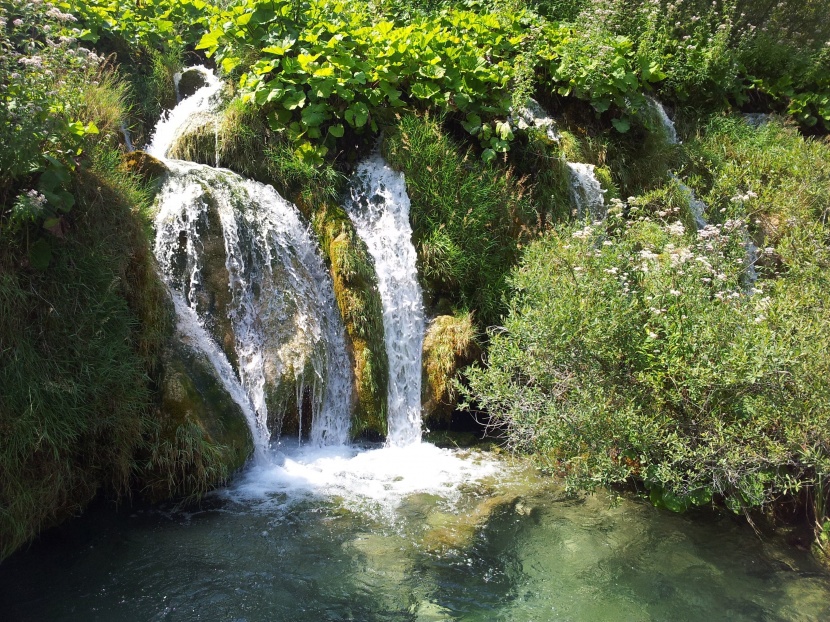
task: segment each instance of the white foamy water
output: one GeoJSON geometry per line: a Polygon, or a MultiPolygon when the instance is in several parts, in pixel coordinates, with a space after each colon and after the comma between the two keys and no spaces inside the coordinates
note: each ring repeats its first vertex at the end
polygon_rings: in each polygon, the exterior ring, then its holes
{"type": "Polygon", "coordinates": [[[382,304],[386,347],[389,364],[388,413],[388,429],[387,442],[394,445],[405,445],[419,442],[421,437],[421,362],[425,325],[422,293],[417,279],[416,252],[412,242],[412,231],[409,219],[410,204],[403,174],[392,170],[380,155],[374,155],[359,165],[350,184],[350,196],[345,206],[359,236],[365,242],[374,261],[382,304]]]}
{"type": "Polygon", "coordinates": [[[352,510],[388,515],[409,496],[420,493],[432,494],[451,501],[458,498],[462,486],[497,474],[504,467],[492,458],[480,453],[463,453],[457,450],[442,449],[427,443],[415,443],[405,446],[388,446],[367,449],[354,446],[316,447],[281,444],[280,450],[269,454],[270,462],[261,462],[248,469],[231,487],[219,494],[241,501],[272,501],[285,506],[311,498],[332,499],[352,510]]]}
{"type": "MultiPolygon", "coordinates": [[[[154,131],[150,143],[145,149],[147,153],[159,159],[164,159],[174,142],[195,115],[213,111],[218,105],[218,96],[222,87],[222,82],[208,69],[202,66],[196,66],[188,69],[201,72],[204,77],[206,85],[197,90],[194,94],[184,99],[173,109],[163,114],[154,131]]],[[[178,97],[178,82],[176,82],[177,93],[178,97]]]]}
{"type": "Polygon", "coordinates": [[[291,379],[296,383],[298,407],[302,410],[307,388],[310,392],[312,417],[311,440],[317,444],[343,444],[348,438],[352,385],[345,341],[345,330],[335,303],[333,285],[315,244],[295,206],[282,198],[272,187],[248,180],[228,171],[191,163],[168,161],[172,172],[159,193],[155,253],[161,269],[171,287],[178,290],[205,323],[216,311],[203,301],[212,294],[204,288],[211,275],[204,273],[209,258],[205,256],[205,247],[211,245],[208,235],[221,235],[232,303],[227,311],[233,326],[239,376],[257,413],[255,436],[261,449],[269,443],[269,410],[280,406],[269,399],[269,392],[279,394],[284,381],[291,379]],[[210,232],[210,218],[218,219],[220,231],[210,232]]]}
{"type": "Polygon", "coordinates": [[[661,123],[666,139],[669,144],[679,144],[679,141],[675,125],[674,123],[668,115],[663,105],[656,99],[649,97],[648,101],[656,113],[661,123]]]}
{"type": "Polygon", "coordinates": [[[289,398],[296,400],[301,437],[310,431],[302,429],[304,410],[311,410],[311,442],[320,445],[348,442],[353,388],[342,319],[336,305],[330,274],[324,265],[316,243],[295,206],[281,197],[272,187],[245,179],[230,171],[199,164],[165,159],[171,144],[193,118],[215,109],[221,84],[211,71],[198,66],[208,84],[180,102],[158,125],[148,151],[163,160],[170,171],[157,197],[155,254],[164,279],[181,300],[177,307],[180,323],[189,328],[196,341],[214,340],[213,348],[201,344],[228,389],[227,351],[233,353],[236,367],[233,372],[246,393],[246,401],[229,389],[235,400],[246,402],[256,415],[250,421],[258,456],[264,456],[272,435],[271,422],[279,428],[289,398]]]}
{"type": "Polygon", "coordinates": [[[595,166],[591,164],[567,162],[571,178],[571,197],[577,209],[577,214],[580,219],[588,215],[593,220],[602,220],[606,214],[606,210],[604,202],[604,195],[605,191],[595,176],[595,166]]]}
{"type": "Polygon", "coordinates": [[[519,130],[526,130],[530,128],[535,128],[543,131],[549,140],[558,142],[561,138],[555,121],[541,106],[536,100],[529,97],[525,104],[525,106],[511,113],[510,121],[514,123],[519,130]]]}

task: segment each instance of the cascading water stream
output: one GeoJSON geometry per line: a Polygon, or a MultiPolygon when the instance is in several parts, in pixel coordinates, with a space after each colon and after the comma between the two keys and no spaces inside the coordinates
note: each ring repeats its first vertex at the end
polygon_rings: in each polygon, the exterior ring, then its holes
{"type": "Polygon", "coordinates": [[[604,195],[605,191],[595,176],[595,166],[590,164],[566,162],[571,178],[571,197],[577,208],[577,215],[581,219],[588,214],[592,220],[602,220],[606,214],[606,210],[604,202],[604,195]]]}
{"type": "Polygon", "coordinates": [[[400,446],[419,442],[421,438],[421,363],[425,325],[422,293],[417,279],[416,256],[409,219],[410,203],[406,190],[403,173],[394,172],[378,154],[359,164],[352,180],[350,196],[345,207],[361,239],[365,242],[374,261],[383,308],[383,324],[390,373],[388,399],[388,444],[400,446]]]}
{"type": "MultiPolygon", "coordinates": [[[[687,195],[689,209],[698,230],[704,229],[708,224],[705,218],[706,203],[699,199],[691,188],[680,180],[674,173],[670,173],[671,177],[675,181],[682,192],[687,195]]],[[[668,115],[660,102],[652,97],[647,99],[661,122],[666,140],[669,144],[674,145],[680,144],[674,123],[668,115]]],[[[744,246],[746,250],[745,273],[750,290],[758,278],[755,266],[758,259],[758,249],[746,232],[744,246]]]]}
{"type": "MultiPolygon", "coordinates": [[[[199,348],[209,357],[230,394],[239,401],[233,382],[241,383],[247,398],[249,416],[258,456],[263,456],[270,442],[269,422],[281,423],[282,413],[289,400],[295,398],[301,434],[304,406],[311,408],[311,441],[316,445],[342,444],[348,441],[352,387],[343,323],[336,306],[332,283],[315,244],[296,207],[282,198],[272,187],[245,179],[229,171],[204,165],[167,159],[166,154],[192,116],[213,112],[221,85],[209,70],[199,68],[208,84],[180,102],[158,125],[147,151],[165,162],[170,172],[157,198],[155,253],[164,278],[189,313],[195,313],[204,333],[211,333],[216,351],[203,344],[199,348]],[[230,377],[216,352],[236,360],[237,372],[230,377]]],[[[179,308],[179,323],[192,324],[193,318],[179,308]]]]}
{"type": "Polygon", "coordinates": [[[220,92],[222,88],[222,82],[216,77],[212,71],[202,66],[194,66],[188,70],[201,72],[206,84],[190,96],[178,103],[176,107],[164,114],[156,126],[149,145],[145,149],[147,153],[161,160],[165,159],[170,148],[193,117],[200,114],[210,113],[216,110],[220,92]]]}

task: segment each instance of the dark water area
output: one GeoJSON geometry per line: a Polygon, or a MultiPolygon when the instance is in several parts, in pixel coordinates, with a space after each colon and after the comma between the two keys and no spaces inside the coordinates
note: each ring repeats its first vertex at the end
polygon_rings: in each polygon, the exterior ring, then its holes
{"type": "MultiPolygon", "coordinates": [[[[357,461],[371,458],[369,450],[333,460],[331,469],[317,456],[292,456],[279,465],[250,470],[224,491],[207,499],[197,511],[176,511],[172,506],[117,511],[101,506],[43,538],[0,565],[0,618],[7,622],[91,620],[96,621],[372,621],[721,620],[830,620],[830,578],[808,555],[773,538],[759,538],[745,523],[729,515],[681,516],[667,513],[637,499],[610,500],[601,496],[571,501],[555,485],[522,466],[494,464],[490,458],[473,468],[466,483],[458,480],[395,488],[416,476],[391,472],[387,479],[353,467],[357,461]],[[312,472],[328,483],[313,482],[312,472]]],[[[471,457],[446,453],[422,459],[471,461],[471,457]]]]}

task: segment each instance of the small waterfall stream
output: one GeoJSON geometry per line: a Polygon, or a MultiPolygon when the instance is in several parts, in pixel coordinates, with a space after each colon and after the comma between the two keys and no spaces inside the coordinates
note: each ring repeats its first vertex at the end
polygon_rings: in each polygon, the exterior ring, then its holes
{"type": "MultiPolygon", "coordinates": [[[[680,180],[675,174],[671,172],[671,176],[680,189],[688,198],[688,207],[698,230],[705,228],[708,223],[705,217],[706,203],[697,197],[694,190],[680,180]]],[[[745,267],[745,277],[749,288],[751,291],[758,277],[755,265],[758,259],[758,249],[749,236],[748,232],[744,231],[745,241],[744,246],[746,250],[745,267]]],[[[672,145],[680,144],[674,123],[668,115],[660,102],[652,97],[647,99],[660,120],[667,142],[672,145]]]]}
{"type": "MultiPolygon", "coordinates": [[[[251,422],[258,455],[262,456],[270,443],[271,427],[279,429],[285,405],[295,398],[301,439],[304,407],[311,409],[311,441],[316,445],[342,444],[348,441],[352,387],[343,323],[336,306],[332,284],[317,247],[296,207],[282,198],[272,187],[245,179],[230,171],[188,162],[165,159],[166,153],[192,116],[213,111],[221,84],[209,70],[199,68],[208,84],[186,98],[159,122],[147,151],[165,162],[170,172],[157,198],[155,254],[164,278],[184,306],[198,316],[198,322],[224,350],[224,361],[235,359],[237,371],[230,379],[218,354],[203,344],[200,348],[214,364],[225,385],[240,381],[255,416],[251,422]]],[[[192,325],[194,320],[179,307],[179,322],[192,325]]],[[[238,392],[232,385],[228,390],[236,400],[238,392]]]]}
{"type": "Polygon", "coordinates": [[[350,196],[347,200],[345,208],[374,260],[383,308],[383,323],[390,372],[388,398],[388,443],[392,445],[405,445],[419,442],[421,438],[421,362],[425,325],[422,293],[417,279],[416,256],[409,219],[410,203],[406,190],[403,174],[393,171],[379,155],[374,155],[359,165],[352,180],[350,196]]]}
{"type": "Polygon", "coordinates": [[[577,208],[577,216],[581,219],[590,216],[592,220],[602,220],[606,214],[606,208],[604,202],[604,195],[605,191],[594,174],[595,166],[591,164],[566,162],[571,178],[571,197],[577,208]]]}

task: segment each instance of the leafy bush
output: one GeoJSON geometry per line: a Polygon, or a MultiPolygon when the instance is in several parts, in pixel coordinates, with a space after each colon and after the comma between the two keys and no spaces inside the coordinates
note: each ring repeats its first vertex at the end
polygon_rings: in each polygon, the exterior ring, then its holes
{"type": "Polygon", "coordinates": [[[377,132],[385,110],[414,104],[459,112],[465,116],[470,132],[478,135],[489,150],[504,151],[512,135],[508,124],[482,122],[485,116],[501,115],[504,120],[510,103],[509,84],[512,73],[511,61],[524,37],[519,29],[519,15],[491,14],[446,9],[430,16],[414,16],[406,26],[398,23],[389,15],[376,19],[368,5],[320,0],[300,3],[283,0],[275,2],[238,2],[213,18],[211,31],[197,45],[211,54],[226,73],[243,68],[240,84],[244,98],[262,108],[274,130],[286,131],[300,152],[317,162],[343,137],[347,127],[359,132],[369,129],[377,132]]]}
{"type": "Polygon", "coordinates": [[[826,268],[830,250],[812,234],[814,261],[783,278],[749,290],[745,272],[745,229],[736,219],[689,234],[679,222],[668,224],[644,216],[636,207],[615,202],[606,224],[564,226],[530,246],[511,282],[516,291],[503,329],[493,333],[487,368],[468,371],[468,397],[506,428],[507,440],[514,448],[534,452],[548,468],[564,475],[572,488],[587,489],[634,479],[644,482],[656,503],[678,510],[719,497],[736,510],[764,505],[784,494],[796,494],[804,487],[825,487],[830,449],[826,433],[830,421],[828,375],[830,360],[816,345],[830,339],[830,313],[818,293],[830,284],[826,268]]]}
{"type": "Polygon", "coordinates": [[[85,146],[85,137],[98,133],[98,128],[88,119],[82,119],[77,104],[83,100],[83,88],[94,79],[100,60],[92,53],[78,45],[75,38],[67,34],[68,25],[75,21],[74,17],[47,3],[16,0],[1,0],[0,8],[0,110],[0,190],[0,217],[15,227],[27,222],[45,223],[49,229],[57,226],[60,215],[69,211],[75,202],[69,190],[70,174],[85,146]]]}

